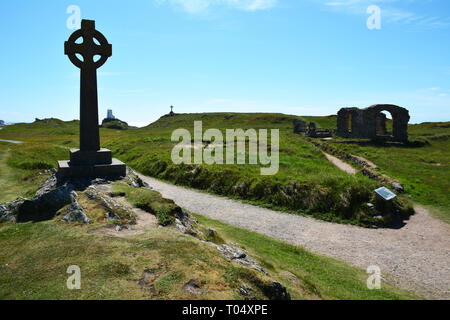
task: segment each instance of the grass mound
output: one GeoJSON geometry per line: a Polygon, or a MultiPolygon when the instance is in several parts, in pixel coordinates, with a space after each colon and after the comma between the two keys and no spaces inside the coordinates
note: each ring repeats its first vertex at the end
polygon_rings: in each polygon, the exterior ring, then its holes
{"type": "Polygon", "coordinates": [[[241,243],[246,251],[261,262],[265,269],[269,271],[270,277],[258,271],[235,264],[222,257],[214,247],[201,242],[190,236],[180,234],[172,228],[154,228],[144,235],[125,238],[106,236],[93,232],[97,224],[80,226],[62,223],[57,220],[33,223],[7,224],[0,225],[0,246],[8,250],[0,250],[0,299],[193,299],[270,299],[272,295],[272,285],[274,280],[284,284],[293,299],[412,299],[418,297],[384,283],[381,290],[369,290],[366,286],[367,274],[363,271],[332,259],[309,253],[304,250],[261,235],[198,216],[204,228],[213,228],[227,241],[241,243]],[[81,268],[81,290],[69,290],[66,285],[69,276],[67,268],[75,264],[81,268]],[[183,290],[183,286],[194,278],[200,287],[200,295],[192,295],[183,290]],[[240,294],[240,288],[244,288],[251,294],[245,297],[240,294]]]}
{"type": "Polygon", "coordinates": [[[173,223],[177,214],[181,212],[181,208],[178,206],[171,200],[163,198],[158,192],[146,189],[139,188],[135,188],[121,184],[116,184],[113,191],[113,195],[125,194],[128,200],[134,206],[155,215],[158,219],[158,223],[163,226],[167,226],[173,223]]]}

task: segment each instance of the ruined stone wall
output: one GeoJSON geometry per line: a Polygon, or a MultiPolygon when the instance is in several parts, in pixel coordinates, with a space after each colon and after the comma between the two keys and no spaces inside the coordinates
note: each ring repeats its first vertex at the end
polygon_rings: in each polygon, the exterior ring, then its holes
{"type": "Polygon", "coordinates": [[[407,131],[410,118],[408,110],[399,106],[391,105],[382,104],[371,106],[365,109],[351,108],[343,108],[338,112],[337,129],[337,135],[346,138],[355,138],[379,140],[384,140],[406,142],[408,139],[407,131]],[[384,111],[391,113],[393,125],[392,135],[388,135],[386,131],[386,116],[381,112],[384,111]]]}

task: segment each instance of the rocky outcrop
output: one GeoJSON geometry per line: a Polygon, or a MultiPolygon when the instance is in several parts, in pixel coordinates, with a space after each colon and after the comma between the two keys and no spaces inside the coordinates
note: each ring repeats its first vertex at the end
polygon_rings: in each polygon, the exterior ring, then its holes
{"type": "Polygon", "coordinates": [[[18,203],[13,213],[15,216],[17,222],[38,221],[42,221],[52,219],[55,215],[57,211],[67,205],[72,203],[72,193],[74,186],[70,183],[59,184],[55,175],[52,175],[46,180],[36,194],[31,200],[25,199],[17,199],[18,203]]]}
{"type": "Polygon", "coordinates": [[[104,128],[114,129],[119,130],[127,130],[129,127],[128,123],[115,118],[114,119],[110,119],[107,118],[103,119],[101,127],[104,128]]]}
{"type": "Polygon", "coordinates": [[[190,294],[190,295],[197,296],[201,295],[203,292],[203,291],[198,281],[194,279],[192,279],[183,285],[182,290],[190,294]]]}
{"type": "Polygon", "coordinates": [[[127,167],[127,174],[125,178],[130,184],[131,186],[135,188],[139,188],[144,187],[142,188],[152,189],[147,183],[143,182],[143,181],[131,168],[127,167]]]}
{"type": "MultiPolygon", "coordinates": [[[[49,220],[55,217],[58,211],[69,205],[63,212],[66,216],[62,217],[64,221],[72,222],[91,223],[83,209],[78,202],[76,191],[80,191],[92,188],[94,191],[98,185],[110,184],[113,181],[105,178],[95,178],[97,179],[83,178],[58,179],[54,172],[41,186],[32,199],[18,198],[12,202],[0,205],[0,221],[33,222],[49,220]]],[[[133,187],[149,187],[129,169],[126,178],[133,187]]],[[[121,207],[109,197],[105,201],[105,206],[121,207]]]]}
{"type": "Polygon", "coordinates": [[[84,210],[79,204],[77,200],[78,197],[76,192],[72,190],[71,195],[71,201],[72,201],[69,207],[66,211],[67,212],[63,218],[62,220],[69,222],[78,222],[82,223],[89,224],[91,223],[90,219],[87,216],[84,210]]]}
{"type": "Polygon", "coordinates": [[[221,254],[226,258],[237,263],[242,265],[262,272],[267,275],[267,272],[254,260],[246,253],[242,250],[236,247],[231,246],[226,244],[221,244],[223,245],[216,245],[216,247],[221,254]]]}
{"type": "Polygon", "coordinates": [[[287,290],[281,283],[274,281],[263,289],[264,294],[270,299],[273,300],[291,300],[291,297],[287,290]]]}
{"type": "Polygon", "coordinates": [[[16,221],[17,214],[20,207],[27,199],[20,197],[18,198],[12,202],[4,204],[5,205],[0,205],[0,222],[5,221],[16,221]]]}

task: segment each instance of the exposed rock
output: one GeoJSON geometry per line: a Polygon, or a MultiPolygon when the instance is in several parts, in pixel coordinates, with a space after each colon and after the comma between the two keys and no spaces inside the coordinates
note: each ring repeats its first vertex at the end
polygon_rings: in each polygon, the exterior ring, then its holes
{"type": "Polygon", "coordinates": [[[186,234],[187,234],[187,232],[186,228],[183,224],[179,219],[175,219],[175,225],[176,227],[181,233],[186,234]]]}
{"type": "Polygon", "coordinates": [[[0,206],[0,222],[3,221],[16,221],[17,219],[17,215],[19,211],[19,209],[22,205],[27,199],[20,197],[18,198],[12,202],[4,204],[0,206]]]}
{"type": "Polygon", "coordinates": [[[240,182],[239,182],[234,186],[232,188],[232,192],[236,194],[238,194],[242,196],[246,195],[248,191],[249,187],[248,183],[244,181],[240,182]]]}
{"type": "Polygon", "coordinates": [[[240,264],[254,269],[262,272],[267,275],[267,272],[260,266],[248,255],[242,250],[225,244],[221,244],[223,245],[215,245],[219,252],[226,258],[232,261],[236,262],[240,264]]]}
{"type": "Polygon", "coordinates": [[[207,228],[206,232],[207,232],[206,236],[211,238],[215,238],[217,235],[217,233],[215,229],[211,228],[207,228]]]}
{"type": "Polygon", "coordinates": [[[126,178],[130,183],[131,186],[135,188],[139,188],[143,187],[148,189],[152,189],[149,185],[142,180],[131,168],[127,167],[127,173],[126,178]]]}
{"type": "Polygon", "coordinates": [[[116,214],[112,212],[107,212],[106,215],[106,219],[109,221],[120,220],[120,217],[116,214]]]}
{"type": "Polygon", "coordinates": [[[106,128],[120,130],[125,130],[129,128],[129,127],[128,123],[119,119],[115,118],[104,118],[101,125],[102,128],[106,128]]]}
{"type": "Polygon", "coordinates": [[[126,195],[126,193],[124,192],[108,192],[108,196],[113,197],[111,198],[118,197],[125,197],[126,195]]]}
{"type": "Polygon", "coordinates": [[[198,237],[199,231],[195,228],[193,224],[197,224],[198,222],[196,219],[191,216],[186,212],[179,207],[177,207],[175,222],[177,229],[181,232],[185,234],[188,234],[193,236],[198,237]]]}
{"type": "Polygon", "coordinates": [[[239,290],[240,294],[244,296],[248,296],[249,294],[244,288],[240,287],[239,290]]]}
{"type": "Polygon", "coordinates": [[[62,220],[69,222],[77,222],[89,224],[91,223],[90,219],[87,216],[84,210],[79,204],[77,200],[77,195],[75,191],[71,191],[72,202],[67,210],[68,212],[63,218],[62,220]]]}
{"type": "Polygon", "coordinates": [[[154,277],[155,276],[153,271],[150,269],[145,269],[142,274],[140,279],[139,282],[138,282],[141,288],[141,289],[150,291],[153,294],[157,294],[156,289],[152,281],[154,277]]]}
{"type": "Polygon", "coordinates": [[[200,286],[197,281],[198,280],[192,279],[187,282],[187,283],[183,285],[182,290],[192,295],[193,295],[197,296],[202,294],[203,292],[200,286]]]}
{"type": "Polygon", "coordinates": [[[391,187],[396,191],[400,193],[403,193],[404,192],[404,188],[402,184],[398,182],[393,182],[392,184],[391,182],[391,187]]]}
{"type": "Polygon", "coordinates": [[[219,247],[218,249],[222,255],[231,260],[241,259],[245,259],[247,256],[247,255],[243,250],[236,248],[234,248],[225,244],[224,244],[220,246],[219,247]]]}
{"type": "Polygon", "coordinates": [[[257,299],[257,297],[254,293],[253,288],[249,286],[244,283],[241,283],[239,288],[238,289],[239,293],[246,299],[249,300],[253,300],[257,299]]]}
{"type": "Polygon", "coordinates": [[[98,201],[103,208],[107,211],[105,218],[109,221],[120,221],[123,217],[127,217],[131,219],[131,224],[135,224],[135,219],[133,214],[131,210],[121,204],[105,193],[95,187],[95,185],[90,185],[85,192],[89,199],[98,201]],[[121,213],[120,217],[117,213],[121,213]]]}
{"type": "Polygon", "coordinates": [[[15,209],[17,222],[36,221],[41,221],[53,218],[58,210],[72,202],[71,192],[73,191],[73,185],[69,183],[66,183],[59,185],[55,175],[52,175],[43,183],[41,188],[37,192],[35,196],[31,200],[19,198],[13,202],[17,204],[15,209]]]}
{"type": "Polygon", "coordinates": [[[263,291],[264,291],[264,293],[269,299],[274,300],[291,300],[291,297],[287,290],[281,283],[275,281],[271,283],[271,285],[265,287],[263,291]]]}
{"type": "MultiPolygon", "coordinates": [[[[102,199],[106,207],[113,213],[117,210],[126,210],[106,195],[99,196],[99,191],[92,191],[103,185],[109,184],[115,179],[103,178],[95,178],[97,179],[84,178],[58,179],[54,171],[49,171],[45,173],[52,173],[52,175],[44,182],[31,200],[23,198],[19,198],[10,203],[2,204],[0,208],[0,220],[23,222],[32,221],[42,221],[52,219],[60,209],[70,204],[69,211],[63,219],[67,221],[82,221],[86,223],[89,220],[74,196],[73,190],[84,190],[88,188],[91,192],[86,192],[87,196],[91,199],[98,197],[102,199]]],[[[130,175],[127,175],[128,180],[133,181],[136,187],[142,186],[149,187],[130,170],[130,175]]]]}
{"type": "Polygon", "coordinates": [[[199,231],[193,226],[189,220],[189,218],[180,218],[178,215],[178,218],[175,218],[175,225],[176,227],[181,233],[191,235],[195,237],[198,237],[199,231]]]}

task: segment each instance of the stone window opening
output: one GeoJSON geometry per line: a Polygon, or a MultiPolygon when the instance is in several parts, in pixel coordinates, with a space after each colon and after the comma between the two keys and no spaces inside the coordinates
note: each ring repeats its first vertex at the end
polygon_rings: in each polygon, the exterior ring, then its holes
{"type": "Polygon", "coordinates": [[[388,136],[393,137],[394,135],[393,128],[394,130],[394,123],[395,119],[394,115],[390,112],[386,110],[383,110],[378,113],[376,117],[376,135],[379,136],[388,136]]]}
{"type": "Polygon", "coordinates": [[[352,119],[353,117],[351,113],[349,111],[345,116],[345,122],[346,130],[348,133],[352,133],[353,131],[353,124],[352,119]]]}

